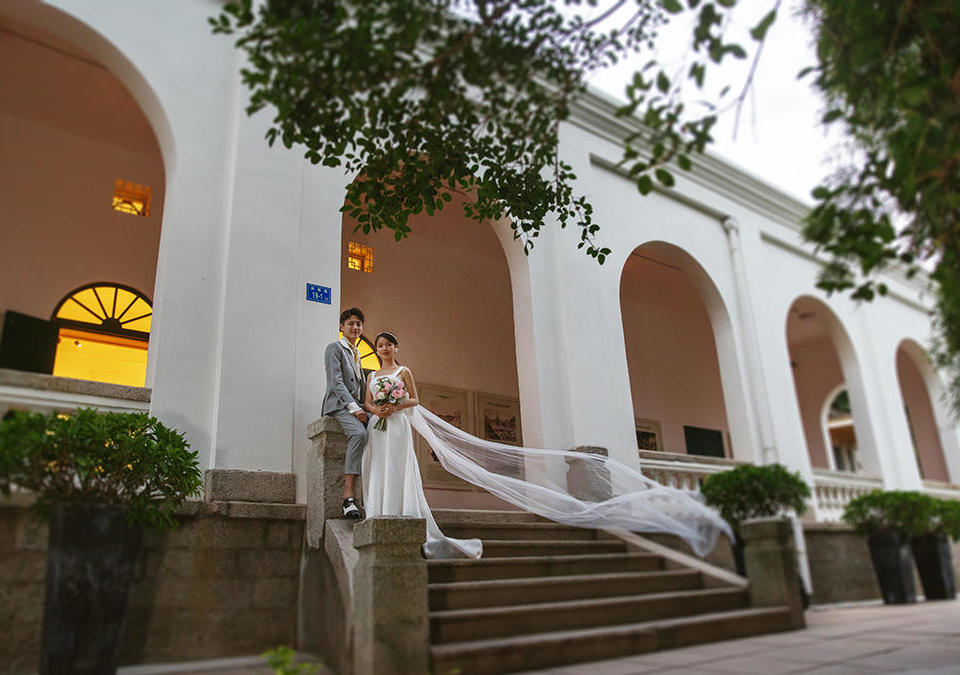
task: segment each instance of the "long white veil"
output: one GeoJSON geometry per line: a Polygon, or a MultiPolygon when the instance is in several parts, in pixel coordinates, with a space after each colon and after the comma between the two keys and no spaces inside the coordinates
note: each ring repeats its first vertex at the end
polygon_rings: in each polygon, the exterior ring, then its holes
{"type": "Polygon", "coordinates": [[[642,475],[639,471],[608,457],[584,452],[524,448],[483,440],[458,429],[420,405],[407,411],[412,425],[432,449],[445,470],[525,510],[564,524],[592,528],[620,528],[631,531],[675,534],[686,541],[698,555],[703,556],[712,550],[720,533],[732,538],[732,531],[726,522],[691,493],[662,485],[642,475]]]}

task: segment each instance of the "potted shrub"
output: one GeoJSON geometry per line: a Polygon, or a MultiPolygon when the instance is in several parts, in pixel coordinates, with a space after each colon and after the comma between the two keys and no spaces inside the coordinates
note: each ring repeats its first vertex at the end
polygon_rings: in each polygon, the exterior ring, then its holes
{"type": "Polygon", "coordinates": [[[878,491],[854,498],[845,508],[843,519],[858,532],[867,535],[871,558],[885,604],[900,604],[916,602],[916,598],[910,542],[913,537],[922,531],[934,507],[932,497],[915,492],[903,491],[878,491]]]}
{"type": "Polygon", "coordinates": [[[713,506],[731,526],[737,538],[732,546],[738,574],[746,576],[743,556],[743,544],[739,530],[740,522],[754,518],[780,516],[792,511],[799,515],[803,514],[807,507],[806,501],[810,496],[810,489],[798,472],[791,472],[781,464],[759,465],[742,465],[730,470],[712,475],[704,480],[701,491],[708,505],[713,506]]]}
{"type": "Polygon", "coordinates": [[[926,511],[919,515],[917,525],[910,543],[914,559],[924,592],[926,600],[955,599],[956,593],[951,554],[949,546],[949,538],[960,539],[960,502],[949,500],[928,498],[926,511]]]}
{"type": "Polygon", "coordinates": [[[13,413],[0,422],[0,492],[8,496],[13,489],[34,492],[36,510],[50,522],[42,641],[39,672],[43,675],[58,673],[86,674],[115,672],[125,620],[128,589],[140,549],[142,527],[175,528],[174,508],[187,497],[199,492],[203,478],[195,456],[181,434],[145,414],[103,413],[84,408],[69,415],[13,413]]]}

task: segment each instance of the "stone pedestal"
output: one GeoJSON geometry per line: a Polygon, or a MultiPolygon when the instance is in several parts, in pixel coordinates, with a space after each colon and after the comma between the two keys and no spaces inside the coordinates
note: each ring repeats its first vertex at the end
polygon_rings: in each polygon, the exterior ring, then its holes
{"type": "Polygon", "coordinates": [[[377,517],[362,521],[354,528],[354,545],[358,552],[358,560],[354,569],[354,675],[393,675],[397,673],[428,673],[429,629],[426,561],[421,557],[421,547],[426,537],[425,520],[401,517],[377,517]]]}
{"type": "Polygon", "coordinates": [[[744,558],[748,578],[751,605],[755,607],[776,606],[789,606],[792,624],[797,629],[805,627],[803,604],[791,521],[771,518],[746,521],[740,524],[740,533],[745,545],[744,558]]]}
{"type": "Polygon", "coordinates": [[[205,501],[244,502],[287,504],[296,504],[296,477],[294,473],[245,470],[214,469],[205,471],[205,501]]]}
{"type": "Polygon", "coordinates": [[[308,427],[308,436],[312,442],[308,452],[306,468],[307,498],[306,537],[309,547],[318,548],[323,536],[325,521],[329,518],[337,518],[342,517],[343,474],[347,444],[346,437],[337,421],[331,417],[324,417],[311,423],[308,427]]]}
{"type": "MultiPolygon", "coordinates": [[[[567,456],[565,460],[568,466],[566,477],[567,481],[567,490],[571,496],[588,501],[601,501],[612,497],[609,472],[605,467],[599,470],[590,459],[581,459],[567,456]]],[[[579,446],[573,451],[587,455],[609,456],[607,448],[594,446],[579,446]]]]}

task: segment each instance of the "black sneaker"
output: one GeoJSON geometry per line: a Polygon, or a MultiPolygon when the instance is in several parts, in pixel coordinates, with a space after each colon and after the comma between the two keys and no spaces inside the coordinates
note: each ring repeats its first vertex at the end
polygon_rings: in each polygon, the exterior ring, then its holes
{"type": "Polygon", "coordinates": [[[363,517],[356,503],[356,500],[353,496],[348,498],[344,499],[342,506],[343,514],[344,518],[351,519],[359,519],[363,517]]]}

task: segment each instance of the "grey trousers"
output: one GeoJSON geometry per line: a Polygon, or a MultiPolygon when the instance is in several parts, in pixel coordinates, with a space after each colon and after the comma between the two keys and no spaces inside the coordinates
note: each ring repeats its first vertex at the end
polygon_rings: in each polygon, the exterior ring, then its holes
{"type": "Polygon", "coordinates": [[[355,416],[346,409],[342,408],[329,414],[338,421],[347,438],[347,448],[344,466],[344,474],[361,474],[361,467],[362,455],[367,439],[367,429],[364,423],[360,422],[355,416]]]}

